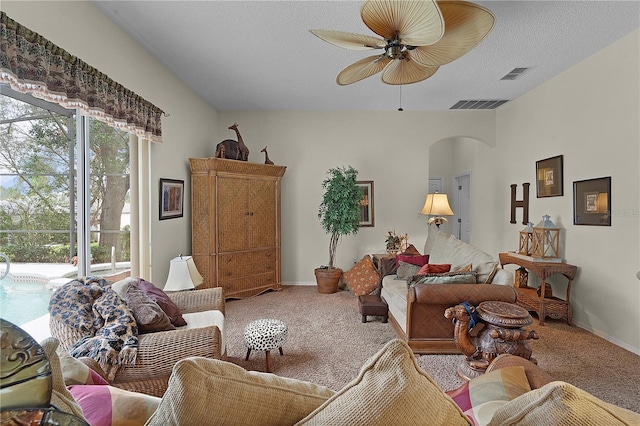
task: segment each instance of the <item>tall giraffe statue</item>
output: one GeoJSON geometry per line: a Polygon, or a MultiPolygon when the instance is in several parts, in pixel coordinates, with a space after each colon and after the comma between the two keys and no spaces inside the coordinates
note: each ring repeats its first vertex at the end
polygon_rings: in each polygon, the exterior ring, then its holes
{"type": "Polygon", "coordinates": [[[245,145],[238,129],[238,123],[234,123],[233,125],[227,128],[236,132],[238,145],[238,151],[237,155],[238,155],[236,159],[243,161],[248,161],[249,153],[249,148],[245,145]]]}
{"type": "Polygon", "coordinates": [[[266,145],[261,151],[262,152],[264,152],[265,156],[265,164],[269,164],[273,165],[274,163],[269,158],[267,150],[267,149],[266,145]]]}
{"type": "Polygon", "coordinates": [[[245,144],[244,144],[241,136],[238,130],[238,124],[236,123],[227,128],[236,132],[239,141],[227,139],[217,144],[216,148],[215,157],[218,158],[248,161],[249,151],[245,144]]]}

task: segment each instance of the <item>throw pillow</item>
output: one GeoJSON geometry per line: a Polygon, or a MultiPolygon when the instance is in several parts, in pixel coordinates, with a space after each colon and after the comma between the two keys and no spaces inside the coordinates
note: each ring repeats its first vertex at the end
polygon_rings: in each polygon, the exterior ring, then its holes
{"type": "Polygon", "coordinates": [[[172,324],[176,327],[184,326],[187,324],[182,316],[180,311],[176,304],[169,298],[167,294],[153,284],[141,278],[138,278],[138,288],[150,297],[153,301],[157,303],[170,319],[172,324]]]}
{"type": "Polygon", "coordinates": [[[485,425],[491,420],[495,411],[500,407],[519,396],[531,390],[523,366],[513,366],[499,369],[474,378],[457,389],[446,392],[471,420],[476,426],[485,425]]]}
{"type": "Polygon", "coordinates": [[[396,272],[397,276],[397,279],[407,279],[412,276],[417,274],[421,267],[413,264],[400,261],[396,272]]]}
{"type": "Polygon", "coordinates": [[[343,278],[354,295],[357,296],[369,294],[378,287],[380,279],[378,272],[373,263],[369,255],[366,255],[351,268],[343,274],[343,278]]]}
{"type": "Polygon", "coordinates": [[[470,272],[452,272],[437,274],[416,275],[407,279],[407,288],[420,284],[468,284],[477,282],[477,274],[474,270],[470,272]]]}
{"type": "Polygon", "coordinates": [[[565,382],[554,381],[538,389],[532,390],[500,407],[495,412],[492,419],[488,424],[492,426],[512,424],[535,425],[583,425],[588,426],[611,425],[640,425],[640,414],[616,406],[603,401],[585,391],[565,382]]]}
{"type": "Polygon", "coordinates": [[[73,385],[68,387],[69,391],[81,407],[85,417],[90,425],[95,426],[128,425],[143,425],[154,412],[160,403],[160,398],[140,393],[133,392],[107,385],[100,386],[92,385],[73,385]]]}
{"type": "Polygon", "coordinates": [[[150,333],[162,331],[175,330],[175,326],[172,324],[170,319],[160,306],[134,284],[129,284],[124,290],[124,300],[131,310],[136,320],[138,327],[140,333],[150,333]]]}
{"type": "Polygon", "coordinates": [[[57,351],[65,385],[69,386],[70,385],[84,384],[91,385],[107,385],[109,384],[103,377],[81,361],[73,357],[67,352],[58,347],[57,351]]]}
{"type": "Polygon", "coordinates": [[[410,244],[399,254],[410,255],[420,255],[420,253],[416,247],[412,244],[410,244]]]}
{"type": "Polygon", "coordinates": [[[406,343],[398,339],[394,339],[386,344],[381,350],[364,364],[356,378],[300,422],[297,425],[330,425],[334,426],[347,425],[387,426],[418,425],[469,425],[468,421],[460,409],[418,365],[412,352],[406,343]]]}
{"type": "Polygon", "coordinates": [[[157,410],[149,420],[146,426],[183,425],[205,425],[209,424],[233,426],[255,425],[272,426],[293,425],[336,393],[326,387],[307,382],[266,373],[245,370],[241,367],[225,361],[200,357],[190,357],[177,362],[170,377],[168,387],[157,410]]]}
{"type": "Polygon", "coordinates": [[[57,353],[59,342],[56,338],[50,337],[46,337],[40,344],[48,359],[51,370],[52,383],[51,404],[55,405],[59,410],[76,415],[81,418],[84,418],[83,413],[81,408],[69,392],[65,385],[60,360],[57,353]]]}
{"type": "Polygon", "coordinates": [[[472,264],[468,264],[468,265],[455,269],[455,272],[469,272],[473,270],[473,266],[472,264]]]}
{"type": "Polygon", "coordinates": [[[127,277],[122,280],[115,282],[111,284],[111,288],[116,292],[121,299],[125,300],[124,290],[130,285],[132,284],[137,286],[138,282],[138,279],[133,277],[127,277]]]}
{"type": "Polygon", "coordinates": [[[419,255],[401,254],[396,255],[396,265],[399,267],[400,262],[404,262],[419,266],[422,266],[428,263],[429,259],[429,255],[419,255]]]}
{"type": "Polygon", "coordinates": [[[421,267],[417,273],[419,275],[421,275],[433,273],[443,273],[450,272],[451,265],[449,264],[425,264],[425,265],[421,267]]]}

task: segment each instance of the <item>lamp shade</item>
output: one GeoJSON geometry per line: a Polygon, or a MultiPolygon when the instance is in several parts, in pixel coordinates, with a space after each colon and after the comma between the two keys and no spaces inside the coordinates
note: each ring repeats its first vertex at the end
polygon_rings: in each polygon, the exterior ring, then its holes
{"type": "Polygon", "coordinates": [[[192,257],[179,255],[170,261],[170,268],[168,278],[163,291],[173,291],[190,290],[200,285],[205,281],[198,271],[192,257]]]}
{"type": "Polygon", "coordinates": [[[426,215],[447,216],[455,215],[449,204],[447,194],[441,194],[437,192],[433,193],[428,194],[423,208],[420,214],[426,215]]]}
{"type": "Polygon", "coordinates": [[[446,215],[449,216],[454,214],[449,204],[447,194],[441,194],[437,191],[434,193],[430,193],[428,194],[423,208],[420,214],[433,216],[428,221],[429,226],[434,222],[439,229],[441,224],[448,220],[442,216],[446,215]]]}

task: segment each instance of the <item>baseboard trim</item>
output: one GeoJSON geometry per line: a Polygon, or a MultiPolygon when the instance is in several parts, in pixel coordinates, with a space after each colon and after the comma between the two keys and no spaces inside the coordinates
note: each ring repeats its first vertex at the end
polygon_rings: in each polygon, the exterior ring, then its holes
{"type": "Polygon", "coordinates": [[[637,355],[640,355],[640,348],[634,347],[624,342],[614,338],[601,331],[602,330],[595,329],[586,324],[576,321],[574,316],[572,320],[574,326],[577,326],[611,343],[637,355]]]}

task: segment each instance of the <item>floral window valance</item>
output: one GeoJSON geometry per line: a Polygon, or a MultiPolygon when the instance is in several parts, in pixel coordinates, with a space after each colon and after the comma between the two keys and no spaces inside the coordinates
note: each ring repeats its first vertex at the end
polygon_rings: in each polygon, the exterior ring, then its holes
{"type": "Polygon", "coordinates": [[[34,96],[60,105],[70,109],[80,109],[85,114],[154,142],[162,143],[161,120],[163,111],[63,49],[55,45],[43,37],[9,18],[5,12],[0,12],[0,83],[8,83],[12,89],[22,93],[30,93],[34,96]]]}

